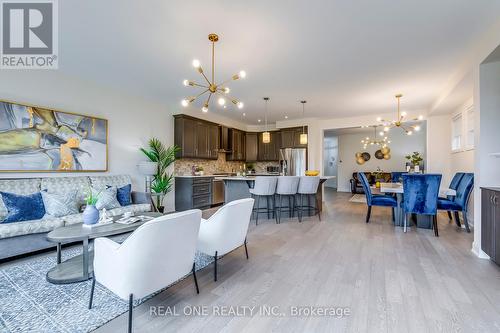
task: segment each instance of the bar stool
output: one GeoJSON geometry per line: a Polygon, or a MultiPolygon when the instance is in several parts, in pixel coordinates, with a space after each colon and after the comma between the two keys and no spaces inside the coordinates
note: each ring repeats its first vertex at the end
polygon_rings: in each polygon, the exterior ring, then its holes
{"type": "Polygon", "coordinates": [[[303,210],[307,210],[309,211],[314,210],[318,217],[321,222],[321,219],[317,194],[318,186],[319,188],[320,177],[306,176],[301,176],[300,179],[298,188],[297,193],[300,198],[300,203],[297,207],[299,222],[303,222],[302,221],[303,210]],[[310,201],[310,196],[314,196],[315,202],[315,206],[311,206],[310,201]],[[304,195],[307,199],[307,205],[303,205],[304,195]]]}
{"type": "Polygon", "coordinates": [[[278,177],[268,176],[256,176],[254,184],[254,188],[250,189],[251,196],[255,199],[257,207],[253,209],[253,214],[254,212],[256,217],[255,222],[257,226],[258,223],[259,213],[267,213],[269,220],[271,212],[273,216],[276,219],[275,208],[275,194],[277,183],[278,177]],[[261,197],[265,197],[266,201],[266,207],[260,208],[260,201],[261,197]]]}
{"type": "Polygon", "coordinates": [[[289,213],[289,218],[293,218],[295,209],[295,196],[296,196],[300,180],[300,177],[296,176],[282,176],[278,178],[277,185],[276,194],[278,197],[279,207],[276,206],[277,214],[277,223],[279,224],[281,220],[281,215],[283,211],[289,213]],[[288,199],[288,206],[283,210],[283,198],[288,199]]]}

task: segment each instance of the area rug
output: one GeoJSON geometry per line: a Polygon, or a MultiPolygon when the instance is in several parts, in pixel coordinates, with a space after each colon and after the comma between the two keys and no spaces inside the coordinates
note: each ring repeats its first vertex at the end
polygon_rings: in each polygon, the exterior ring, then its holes
{"type": "MultiPolygon", "coordinates": [[[[62,285],[55,285],[46,281],[46,272],[56,264],[55,255],[38,257],[17,264],[4,267],[0,267],[0,332],[62,332],[66,333],[88,332],[97,328],[120,315],[128,310],[128,304],[97,283],[94,295],[93,309],[89,310],[88,304],[91,285],[91,281],[62,285]]],[[[213,258],[197,252],[195,261],[197,271],[211,263],[213,258]]],[[[63,260],[81,253],[81,248],[73,247],[63,250],[63,260]]],[[[136,302],[139,304],[152,296],[136,302]]]]}
{"type": "Polygon", "coordinates": [[[354,194],[349,200],[349,202],[358,203],[362,203],[366,204],[366,196],[363,194],[354,194]]]}

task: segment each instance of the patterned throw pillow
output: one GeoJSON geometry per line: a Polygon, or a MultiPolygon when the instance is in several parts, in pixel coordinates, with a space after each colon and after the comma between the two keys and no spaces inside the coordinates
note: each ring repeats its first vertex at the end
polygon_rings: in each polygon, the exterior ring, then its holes
{"type": "Polygon", "coordinates": [[[101,190],[95,189],[93,186],[92,189],[93,195],[98,195],[98,199],[96,205],[95,205],[98,210],[100,210],[104,208],[108,210],[120,207],[120,204],[117,199],[117,188],[114,186],[110,187],[107,187],[109,188],[101,190]]]}
{"type": "Polygon", "coordinates": [[[36,220],[41,219],[45,214],[45,210],[41,193],[39,192],[28,195],[21,195],[5,192],[0,192],[3,201],[8,211],[8,215],[6,217],[1,223],[9,223],[36,220]]]}
{"type": "Polygon", "coordinates": [[[117,199],[121,206],[126,206],[131,205],[131,184],[128,184],[122,187],[118,188],[117,189],[117,199]]]}
{"type": "Polygon", "coordinates": [[[41,192],[46,213],[52,217],[60,217],[79,213],[78,212],[78,202],[77,198],[78,192],[77,190],[72,190],[72,191],[65,193],[60,194],[50,193],[46,191],[41,192]]]}

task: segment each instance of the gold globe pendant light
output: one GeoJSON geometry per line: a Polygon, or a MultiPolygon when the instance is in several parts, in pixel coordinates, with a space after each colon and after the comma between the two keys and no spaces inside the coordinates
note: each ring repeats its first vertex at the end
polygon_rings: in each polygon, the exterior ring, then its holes
{"type": "MultiPolygon", "coordinates": [[[[302,145],[306,145],[308,142],[308,136],[306,132],[305,134],[305,125],[303,125],[302,134],[300,134],[299,141],[300,144],[302,145]]],[[[305,100],[300,101],[300,102],[302,105],[302,117],[304,120],[305,108],[305,104],[308,102],[305,100]]]]}
{"type": "Polygon", "coordinates": [[[201,107],[202,112],[208,112],[209,108],[209,104],[213,95],[220,96],[217,100],[218,104],[224,108],[226,108],[226,98],[240,109],[244,108],[244,103],[236,99],[229,96],[230,89],[226,84],[232,80],[242,79],[246,77],[246,72],[242,70],[237,74],[234,75],[229,79],[220,83],[216,83],[215,76],[215,44],[219,39],[218,35],[213,33],[208,35],[208,38],[212,45],[211,80],[207,77],[203,69],[199,60],[195,59],[192,63],[198,72],[203,78],[205,82],[201,84],[194,81],[188,80],[183,81],[184,86],[198,87],[203,89],[200,93],[196,95],[187,97],[181,101],[181,106],[186,107],[200,97],[208,93],[208,96],[202,108],[201,107]]]}
{"type": "Polygon", "coordinates": [[[410,122],[423,121],[423,116],[421,115],[415,118],[409,120],[405,120],[406,115],[407,116],[406,112],[400,112],[400,100],[403,95],[399,94],[395,95],[397,102],[397,116],[396,120],[389,121],[385,120],[380,117],[377,118],[377,121],[382,123],[384,127],[384,132],[388,132],[392,128],[400,128],[408,135],[412,135],[416,131],[420,131],[421,127],[419,123],[414,125],[407,123],[410,122]]]}
{"type": "Polygon", "coordinates": [[[265,132],[263,132],[262,137],[262,142],[265,144],[267,144],[271,142],[270,133],[268,130],[267,115],[268,117],[268,102],[270,98],[268,97],[264,97],[263,99],[265,102],[265,132]]]}

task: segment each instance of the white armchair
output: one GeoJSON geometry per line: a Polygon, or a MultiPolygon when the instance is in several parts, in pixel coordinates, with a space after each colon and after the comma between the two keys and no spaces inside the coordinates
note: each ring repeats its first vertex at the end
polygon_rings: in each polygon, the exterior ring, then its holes
{"type": "Polygon", "coordinates": [[[243,199],[230,202],[222,207],[213,215],[207,220],[202,219],[198,239],[198,250],[215,258],[214,267],[214,281],[217,281],[217,261],[218,257],[222,256],[243,245],[245,246],[245,252],[248,260],[248,252],[246,244],[246,238],[251,215],[254,203],[254,199],[243,199]]]}
{"type": "Polygon", "coordinates": [[[199,292],[194,263],[197,240],[200,226],[201,216],[201,210],[191,210],[183,212],[161,216],[142,225],[120,245],[107,238],[96,238],[94,245],[94,275],[89,303],[91,309],[96,281],[124,300],[129,300],[129,319],[128,332],[132,331],[132,318],[133,300],[142,298],[164,288],[188,274],[193,273],[197,294],[199,292]]]}

